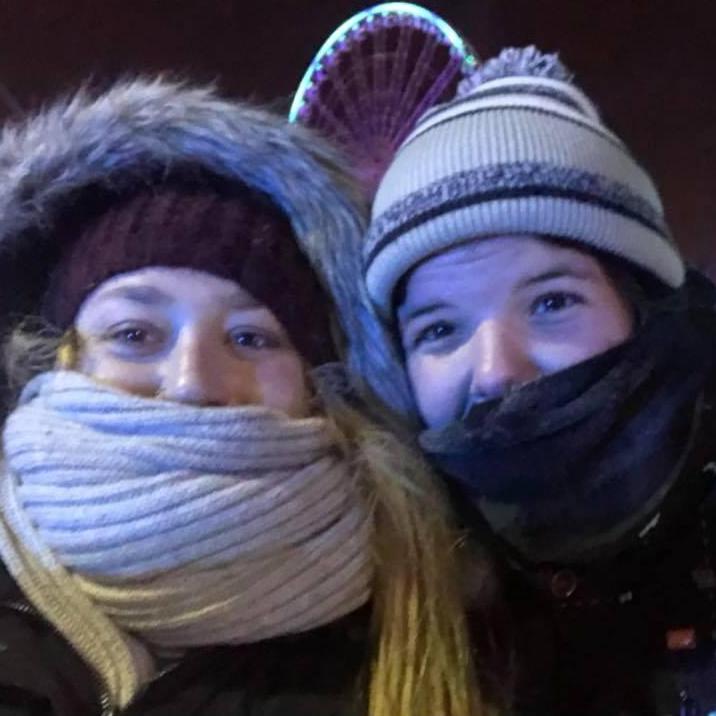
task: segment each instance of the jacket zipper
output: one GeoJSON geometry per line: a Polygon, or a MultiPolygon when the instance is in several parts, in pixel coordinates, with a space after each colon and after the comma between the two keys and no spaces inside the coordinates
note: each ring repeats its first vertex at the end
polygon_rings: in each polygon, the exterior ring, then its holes
{"type": "Polygon", "coordinates": [[[103,684],[99,684],[99,679],[96,680],[100,689],[100,706],[102,710],[100,716],[115,716],[115,711],[108,693],[104,688],[103,684]]]}
{"type": "Polygon", "coordinates": [[[0,606],[2,606],[26,615],[37,616],[39,617],[39,615],[35,609],[27,603],[22,601],[16,601],[12,602],[6,602],[1,604],[0,606]]]}
{"type": "MultiPolygon", "coordinates": [[[[115,716],[116,713],[109,694],[105,688],[103,682],[92,672],[93,678],[97,688],[96,688],[99,698],[99,704],[101,709],[100,716],[115,716]]],[[[22,614],[35,617],[41,620],[41,616],[34,607],[24,601],[14,601],[12,602],[5,602],[0,605],[22,614]]]]}

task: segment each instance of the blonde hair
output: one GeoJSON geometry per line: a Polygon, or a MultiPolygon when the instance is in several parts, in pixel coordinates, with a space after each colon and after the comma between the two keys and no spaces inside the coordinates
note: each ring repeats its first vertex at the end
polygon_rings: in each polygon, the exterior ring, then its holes
{"type": "Polygon", "coordinates": [[[382,428],[338,395],[325,396],[322,392],[326,414],[335,424],[347,458],[352,459],[369,493],[374,512],[377,575],[373,595],[373,619],[375,642],[368,689],[368,716],[481,716],[495,713],[482,696],[476,672],[469,638],[458,558],[459,534],[454,526],[447,500],[433,473],[416,450],[409,447],[408,438],[382,428]]]}
{"type": "MultiPolygon", "coordinates": [[[[335,426],[338,440],[346,459],[351,461],[371,504],[374,516],[376,575],[373,593],[373,643],[365,699],[367,716],[482,716],[496,712],[482,697],[472,657],[458,567],[458,533],[452,526],[448,505],[435,477],[416,451],[406,447],[398,436],[380,427],[335,391],[328,395],[321,393],[323,410],[335,426]]],[[[52,355],[57,368],[75,368],[80,347],[73,329],[63,336],[33,335],[24,328],[15,332],[6,347],[5,360],[11,382],[17,385],[35,373],[52,368],[47,359],[52,355]],[[41,360],[26,361],[28,355],[41,356],[41,360]]]]}

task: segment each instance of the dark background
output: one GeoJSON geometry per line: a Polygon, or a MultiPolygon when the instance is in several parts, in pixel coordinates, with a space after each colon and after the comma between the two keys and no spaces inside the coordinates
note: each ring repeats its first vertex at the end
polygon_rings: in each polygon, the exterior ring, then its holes
{"type": "MultiPolygon", "coordinates": [[[[470,39],[481,57],[488,58],[503,46],[535,43],[545,50],[559,50],[584,89],[599,104],[608,124],[622,136],[656,179],[663,193],[674,234],[694,263],[710,263],[716,275],[716,101],[716,3],[703,0],[424,0],[427,6],[438,13],[470,39]]],[[[226,94],[265,101],[279,99],[277,107],[284,109],[307,64],[328,34],[345,18],[372,3],[347,0],[47,0],[0,0],[0,117],[7,119],[33,108],[91,76],[100,83],[126,73],[168,71],[201,81],[215,80],[226,94]]]]}

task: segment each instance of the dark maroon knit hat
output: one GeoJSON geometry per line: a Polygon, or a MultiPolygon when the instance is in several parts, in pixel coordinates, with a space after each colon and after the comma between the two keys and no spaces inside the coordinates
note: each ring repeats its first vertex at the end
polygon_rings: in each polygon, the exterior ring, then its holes
{"type": "Polygon", "coordinates": [[[308,260],[300,250],[288,219],[262,194],[245,186],[217,187],[204,184],[183,184],[178,182],[143,188],[119,197],[83,198],[53,231],[57,244],[65,247],[53,274],[43,302],[43,316],[63,330],[72,324],[83,301],[90,292],[112,276],[150,266],[197,269],[235,281],[273,312],[285,328],[296,348],[312,366],[334,359],[330,322],[330,301],[320,285],[308,260]]]}

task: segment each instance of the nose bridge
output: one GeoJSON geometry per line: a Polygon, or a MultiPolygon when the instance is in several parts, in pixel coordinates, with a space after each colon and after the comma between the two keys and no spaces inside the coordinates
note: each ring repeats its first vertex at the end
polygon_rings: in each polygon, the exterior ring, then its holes
{"type": "Polygon", "coordinates": [[[200,325],[188,324],[181,329],[170,353],[167,357],[163,379],[162,394],[170,400],[201,405],[223,405],[229,402],[226,387],[224,366],[221,365],[221,359],[200,325]]]}
{"type": "Polygon", "coordinates": [[[511,387],[534,379],[538,372],[530,357],[526,337],[521,334],[518,326],[513,325],[506,317],[496,316],[483,321],[478,327],[470,342],[472,369],[472,379],[471,392],[485,398],[498,397],[511,387]]]}

